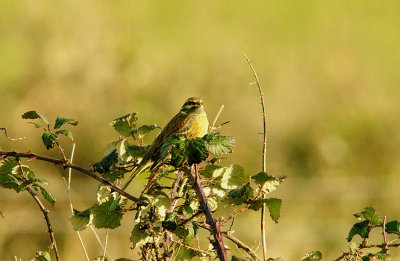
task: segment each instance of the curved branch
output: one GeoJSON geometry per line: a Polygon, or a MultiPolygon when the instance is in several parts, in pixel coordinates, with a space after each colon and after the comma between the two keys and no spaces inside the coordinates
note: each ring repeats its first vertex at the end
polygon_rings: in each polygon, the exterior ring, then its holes
{"type": "Polygon", "coordinates": [[[97,180],[103,184],[108,187],[113,191],[117,192],[127,198],[133,201],[139,205],[147,205],[147,203],[139,199],[124,191],[107,180],[97,175],[92,171],[88,170],[76,165],[72,164],[68,161],[61,159],[54,158],[42,155],[35,154],[30,152],[22,153],[24,152],[8,151],[0,151],[0,156],[6,157],[23,158],[36,159],[38,160],[50,162],[56,165],[61,165],[65,168],[71,168],[76,170],[84,174],[97,180]]]}

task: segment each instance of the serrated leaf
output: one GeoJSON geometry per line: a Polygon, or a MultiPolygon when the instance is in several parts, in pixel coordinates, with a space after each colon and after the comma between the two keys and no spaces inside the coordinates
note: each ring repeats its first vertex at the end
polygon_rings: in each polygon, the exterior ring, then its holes
{"type": "Polygon", "coordinates": [[[183,135],[181,136],[177,136],[173,135],[166,141],[165,141],[161,147],[160,151],[160,155],[163,160],[170,152],[170,149],[173,147],[180,148],[178,149],[183,149],[185,146],[186,139],[183,135]]]}
{"type": "Polygon", "coordinates": [[[390,234],[395,234],[400,235],[399,225],[399,221],[395,220],[388,222],[385,224],[385,231],[390,234]]]}
{"type": "Polygon", "coordinates": [[[113,166],[118,163],[118,154],[116,149],[115,149],[112,151],[102,159],[101,160],[101,161],[94,164],[93,165],[94,171],[100,173],[110,172],[113,166]]]}
{"type": "Polygon", "coordinates": [[[73,137],[72,132],[66,129],[62,129],[64,130],[59,130],[54,133],[56,134],[60,134],[64,135],[68,137],[72,140],[73,140],[73,137]]]}
{"type": "Polygon", "coordinates": [[[362,212],[354,214],[355,217],[361,219],[359,220],[364,220],[364,219],[369,221],[371,225],[380,225],[381,223],[381,221],[379,217],[376,213],[376,211],[374,208],[370,207],[366,207],[362,212]]]}
{"type": "Polygon", "coordinates": [[[4,188],[10,189],[14,189],[15,191],[19,192],[19,183],[12,175],[8,174],[0,174],[0,186],[4,188]]]}
{"type": "Polygon", "coordinates": [[[136,224],[132,231],[130,236],[130,240],[133,244],[133,249],[137,247],[138,246],[144,245],[144,244],[152,241],[152,238],[146,230],[146,229],[142,227],[142,224],[138,223],[140,224],[136,224]]]}
{"type": "Polygon", "coordinates": [[[280,209],[282,204],[282,200],[277,198],[269,198],[264,200],[269,210],[271,219],[277,223],[280,216],[280,209]]]}
{"type": "Polygon", "coordinates": [[[70,221],[75,231],[80,231],[86,229],[88,225],[92,223],[93,215],[92,216],[89,209],[83,211],[79,211],[74,209],[74,213],[73,216],[70,217],[70,221]]]}
{"type": "Polygon", "coordinates": [[[154,125],[144,125],[135,130],[134,133],[137,134],[139,139],[143,138],[146,134],[158,128],[158,129],[162,129],[162,127],[156,124],[152,124],[154,125]]]}
{"type": "Polygon", "coordinates": [[[354,224],[349,233],[347,239],[349,243],[356,234],[360,235],[363,238],[367,238],[369,234],[371,227],[369,226],[369,222],[370,221],[367,220],[357,223],[354,224]]]}
{"type": "Polygon", "coordinates": [[[124,177],[124,174],[128,172],[128,171],[124,169],[125,170],[116,170],[108,172],[102,174],[103,177],[112,183],[113,183],[118,179],[120,179],[124,177]]]}
{"type": "Polygon", "coordinates": [[[194,250],[186,248],[183,246],[181,247],[180,247],[178,252],[175,258],[175,260],[182,261],[187,260],[191,260],[196,256],[196,252],[194,250]]]}
{"type": "Polygon", "coordinates": [[[202,139],[197,137],[197,138],[190,140],[189,140],[187,148],[188,154],[188,162],[190,165],[199,163],[206,159],[208,156],[208,152],[205,143],[202,139]]]}
{"type": "Polygon", "coordinates": [[[261,172],[251,177],[252,181],[253,179],[255,183],[260,186],[265,193],[269,193],[275,190],[285,179],[285,177],[278,177],[270,176],[266,173],[265,172],[261,172]]]}
{"type": "Polygon", "coordinates": [[[36,185],[41,188],[40,189],[41,193],[45,199],[53,205],[54,205],[55,201],[56,203],[56,198],[49,192],[51,191],[49,191],[43,187],[39,185],[36,185]]]}
{"type": "Polygon", "coordinates": [[[57,117],[54,127],[54,129],[59,129],[62,125],[66,123],[74,126],[78,125],[78,121],[74,120],[75,119],[70,119],[61,117],[57,117]]]}
{"type": "Polygon", "coordinates": [[[206,143],[207,148],[210,153],[216,156],[220,156],[224,154],[231,153],[233,148],[235,144],[235,139],[232,137],[225,136],[219,133],[209,133],[204,136],[203,139],[206,143]]]}
{"type": "Polygon", "coordinates": [[[0,175],[3,174],[12,174],[12,170],[17,166],[18,166],[18,162],[14,159],[5,159],[0,161],[0,175]]]}
{"type": "Polygon", "coordinates": [[[126,115],[116,119],[109,124],[118,132],[123,136],[128,137],[132,135],[136,126],[137,116],[136,118],[137,113],[136,112],[134,113],[130,113],[126,115]]]}
{"type": "Polygon", "coordinates": [[[35,111],[27,111],[29,112],[25,112],[22,116],[23,119],[37,119],[39,118],[43,120],[46,124],[50,124],[50,123],[47,118],[43,115],[42,115],[35,111]]]}
{"type": "Polygon", "coordinates": [[[91,212],[93,213],[93,223],[96,228],[109,228],[113,229],[120,226],[120,222],[122,218],[122,212],[124,204],[120,201],[120,197],[114,199],[113,197],[109,197],[107,200],[101,203],[98,203],[91,208],[91,212]]]}
{"type": "Polygon", "coordinates": [[[223,189],[234,189],[239,187],[242,186],[248,182],[249,178],[245,173],[243,168],[241,166],[237,165],[232,165],[223,168],[224,171],[222,173],[221,183],[220,184],[223,189]]]}
{"type": "Polygon", "coordinates": [[[302,258],[301,261],[318,261],[322,259],[322,253],[319,251],[313,251],[309,253],[302,258]]]}
{"type": "Polygon", "coordinates": [[[58,135],[51,133],[44,133],[42,136],[42,140],[46,148],[46,149],[50,150],[49,149],[54,147],[55,142],[58,137],[58,135]]]}
{"type": "Polygon", "coordinates": [[[34,261],[51,261],[51,257],[49,253],[46,251],[39,251],[37,252],[36,253],[36,257],[35,255],[34,261]]]}
{"type": "Polygon", "coordinates": [[[390,253],[388,253],[386,249],[382,249],[381,251],[375,254],[375,258],[379,260],[389,261],[391,260],[391,256],[390,253]]]}

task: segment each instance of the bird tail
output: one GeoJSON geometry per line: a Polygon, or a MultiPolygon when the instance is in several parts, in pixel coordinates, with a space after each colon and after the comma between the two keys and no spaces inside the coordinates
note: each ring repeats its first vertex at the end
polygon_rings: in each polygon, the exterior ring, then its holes
{"type": "Polygon", "coordinates": [[[125,190],[136,176],[142,172],[148,167],[149,167],[149,166],[148,162],[147,164],[140,164],[134,171],[126,182],[122,187],[122,190],[125,190]]]}

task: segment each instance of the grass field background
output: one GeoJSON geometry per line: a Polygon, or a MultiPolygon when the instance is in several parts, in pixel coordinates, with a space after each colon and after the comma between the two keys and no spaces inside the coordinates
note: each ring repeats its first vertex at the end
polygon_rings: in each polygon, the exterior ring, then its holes
{"type": "MultiPolygon", "coordinates": [[[[247,54],[253,62],[263,87],[268,115],[268,170],[271,174],[289,176],[287,180],[272,196],[284,199],[279,224],[268,221],[267,234],[269,256],[298,261],[308,251],[321,250],[326,261],[334,259],[347,249],[346,236],[355,220],[351,214],[371,205],[390,219],[400,218],[399,200],[400,144],[400,3],[396,1],[97,1],[19,1],[3,0],[0,4],[0,127],[7,127],[10,137],[26,137],[23,141],[12,142],[0,135],[0,145],[3,150],[31,151],[58,156],[55,152],[46,152],[40,141],[40,132],[19,117],[27,110],[37,110],[53,120],[59,115],[80,120],[80,124],[72,129],[77,144],[75,162],[86,167],[100,159],[104,147],[118,137],[108,124],[112,119],[137,110],[142,123],[165,125],[189,96],[202,96],[210,121],[214,118],[221,105],[226,105],[218,122],[231,121],[219,131],[237,138],[237,146],[225,163],[239,163],[251,176],[261,169],[262,128],[261,109],[252,74],[242,54],[247,54]]],[[[27,193],[16,194],[0,189],[0,209],[6,217],[0,219],[0,260],[13,260],[15,256],[29,261],[37,250],[46,250],[48,237],[42,215],[27,193]]],[[[51,213],[59,247],[64,260],[85,260],[77,237],[68,221],[70,215],[60,169],[43,163],[31,162],[37,175],[46,178],[58,200],[51,213]]],[[[135,257],[128,240],[133,217],[124,217],[123,226],[110,233],[108,251],[112,257],[135,257]]],[[[72,197],[75,209],[85,209],[93,203],[97,183],[75,172],[72,181],[72,197]]],[[[235,220],[235,230],[238,236],[261,253],[258,222],[259,215],[252,212],[235,220]]],[[[103,254],[89,229],[82,233],[91,258],[103,254]]],[[[64,142],[68,155],[72,147],[66,138],[64,142]]],[[[400,258],[400,252],[396,250],[393,258],[400,258]]],[[[104,241],[104,230],[98,233],[104,241]]]]}

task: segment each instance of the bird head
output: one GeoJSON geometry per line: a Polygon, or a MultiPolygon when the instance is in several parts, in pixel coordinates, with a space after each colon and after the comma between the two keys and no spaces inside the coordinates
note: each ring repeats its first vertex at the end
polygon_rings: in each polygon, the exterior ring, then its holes
{"type": "Polygon", "coordinates": [[[190,113],[198,111],[202,111],[203,109],[203,102],[200,98],[192,97],[188,99],[187,99],[183,106],[182,105],[181,112],[190,113]]]}

